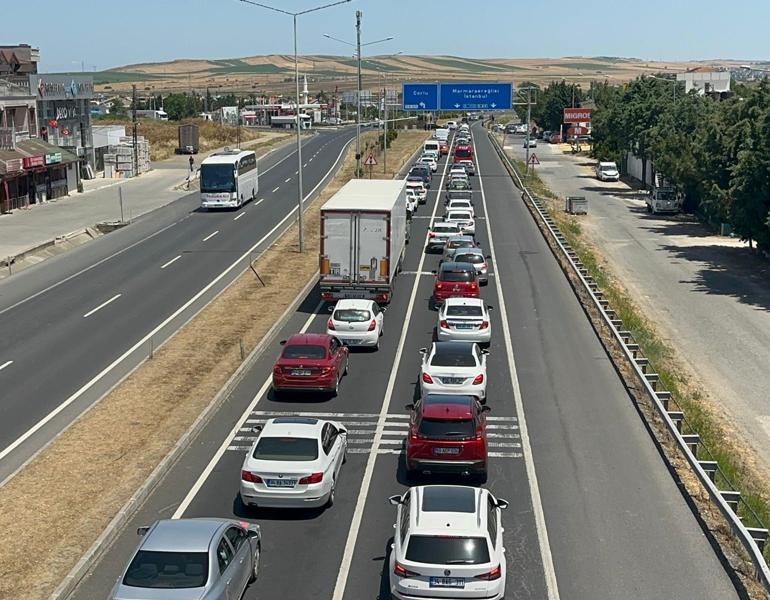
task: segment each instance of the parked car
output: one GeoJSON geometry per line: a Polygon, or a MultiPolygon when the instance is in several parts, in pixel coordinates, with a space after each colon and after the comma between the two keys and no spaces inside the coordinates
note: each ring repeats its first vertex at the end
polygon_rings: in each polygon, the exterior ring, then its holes
{"type": "Polygon", "coordinates": [[[336,336],[344,344],[348,346],[367,346],[379,349],[380,338],[383,334],[384,312],[375,301],[361,299],[341,299],[330,309],[331,315],[327,323],[327,335],[336,336]]]}
{"type": "Polygon", "coordinates": [[[336,337],[325,334],[304,333],[291,336],[288,340],[282,342],[283,349],[273,368],[272,383],[274,391],[277,393],[289,390],[324,391],[331,392],[336,395],[342,378],[348,371],[348,349],[336,337]]]}
{"type": "Polygon", "coordinates": [[[599,162],[595,169],[597,178],[601,181],[619,181],[619,172],[615,162],[605,161],[607,162],[599,162]]]}
{"type": "Polygon", "coordinates": [[[461,231],[456,223],[449,223],[442,221],[436,221],[433,224],[428,234],[428,240],[426,250],[430,251],[437,249],[442,249],[447,241],[453,237],[461,235],[461,231]]]}
{"type": "Polygon", "coordinates": [[[194,598],[202,600],[226,600],[243,595],[249,584],[257,579],[260,568],[261,546],[261,533],[258,525],[241,521],[212,518],[193,518],[160,520],[148,527],[140,527],[137,532],[142,538],[127,567],[115,585],[110,595],[110,600],[121,600],[139,598],[146,600],[165,600],[169,598],[194,598]]]}
{"type": "Polygon", "coordinates": [[[390,594],[397,600],[413,600],[417,598],[483,598],[487,600],[502,600],[505,594],[506,576],[506,555],[503,543],[501,510],[507,508],[509,502],[494,497],[487,489],[468,486],[444,486],[433,485],[411,487],[402,494],[390,497],[389,502],[398,508],[389,561],[390,594]]]}
{"type": "Polygon", "coordinates": [[[406,407],[410,412],[409,432],[406,441],[406,464],[408,476],[413,477],[417,474],[454,473],[480,476],[482,480],[486,478],[488,457],[486,423],[486,414],[490,409],[480,403],[477,397],[462,395],[429,394],[406,407]]]}
{"type": "Polygon", "coordinates": [[[436,276],[434,283],[434,288],[432,298],[434,307],[440,306],[448,297],[479,297],[480,293],[477,274],[473,266],[467,263],[457,263],[452,261],[442,263],[435,272],[436,276]]]}
{"type": "Polygon", "coordinates": [[[437,340],[451,342],[457,341],[474,342],[480,344],[489,344],[491,340],[491,324],[489,309],[481,298],[448,298],[438,313],[437,340]]]}
{"type": "Polygon", "coordinates": [[[478,280],[480,285],[487,285],[488,281],[488,268],[487,259],[489,256],[484,255],[483,251],[478,248],[471,248],[461,249],[455,252],[453,256],[455,262],[472,264],[476,270],[478,280]]]}
{"type": "Polygon", "coordinates": [[[263,427],[256,427],[259,434],[244,459],[241,470],[240,497],[244,505],[254,507],[289,508],[305,508],[330,507],[334,504],[336,483],[342,466],[346,462],[347,442],[347,430],[337,422],[305,417],[280,417],[267,420],[263,427]]]}

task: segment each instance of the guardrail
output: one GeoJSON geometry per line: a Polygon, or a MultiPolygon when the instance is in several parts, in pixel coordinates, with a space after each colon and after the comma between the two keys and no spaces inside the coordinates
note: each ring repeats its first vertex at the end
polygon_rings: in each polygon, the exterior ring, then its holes
{"type": "Polygon", "coordinates": [[[664,424],[666,429],[702,485],[729,525],[732,532],[748,554],[754,568],[753,576],[770,593],[770,569],[763,555],[764,549],[769,537],[768,529],[722,471],[709,448],[702,442],[700,436],[688,422],[684,413],[674,402],[671,392],[661,388],[659,375],[652,371],[649,359],[644,357],[631,332],[623,329],[623,322],[611,308],[608,301],[562,233],[542,202],[525,185],[516,168],[493,135],[489,133],[491,142],[517,187],[522,190],[522,199],[529,203],[578,280],[618,346],[622,349],[623,357],[636,376],[664,424]],[[752,526],[745,525],[744,520],[750,520],[752,526]],[[739,515],[741,507],[745,514],[744,518],[739,515]]]}

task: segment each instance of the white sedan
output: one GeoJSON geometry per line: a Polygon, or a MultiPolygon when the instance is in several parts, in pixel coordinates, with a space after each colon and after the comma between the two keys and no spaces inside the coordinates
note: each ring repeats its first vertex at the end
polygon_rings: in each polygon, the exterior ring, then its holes
{"type": "Polygon", "coordinates": [[[439,341],[457,341],[474,342],[480,344],[489,344],[491,340],[491,324],[489,310],[482,298],[448,298],[441,307],[438,314],[437,336],[439,341]]]}
{"type": "Polygon", "coordinates": [[[380,338],[383,334],[384,318],[383,311],[376,302],[370,300],[356,299],[341,299],[330,310],[332,314],[327,323],[327,334],[336,337],[344,344],[350,346],[367,346],[379,349],[380,338]]]}
{"type": "Polygon", "coordinates": [[[444,219],[447,222],[452,223],[456,223],[463,234],[468,235],[475,236],[475,219],[472,211],[465,209],[454,209],[448,211],[444,219]]]}
{"type": "Polygon", "coordinates": [[[241,471],[240,496],[244,505],[251,506],[282,508],[286,507],[305,508],[333,506],[336,484],[343,464],[346,460],[347,442],[347,431],[340,423],[305,417],[282,417],[268,420],[261,429],[257,427],[259,434],[244,460],[241,471]]]}
{"type": "Polygon", "coordinates": [[[477,396],[482,403],[486,402],[486,387],[487,381],[486,360],[487,350],[481,350],[478,344],[469,342],[451,342],[439,341],[432,344],[430,349],[424,348],[420,350],[423,356],[420,381],[421,387],[421,396],[430,393],[457,394],[477,396]]]}
{"type": "Polygon", "coordinates": [[[453,198],[448,201],[446,208],[449,211],[457,209],[470,211],[475,218],[475,211],[471,200],[463,198],[453,198]]]}
{"type": "Polygon", "coordinates": [[[416,213],[419,202],[419,197],[416,191],[412,189],[406,189],[406,195],[407,209],[411,214],[416,213]]]}
{"type": "Polygon", "coordinates": [[[408,181],[406,185],[406,190],[413,190],[418,197],[418,202],[421,204],[425,204],[427,199],[427,190],[421,182],[408,181]]]}
{"type": "Polygon", "coordinates": [[[417,161],[417,163],[427,164],[430,168],[433,173],[437,172],[438,166],[437,162],[432,155],[422,155],[417,161]]]}

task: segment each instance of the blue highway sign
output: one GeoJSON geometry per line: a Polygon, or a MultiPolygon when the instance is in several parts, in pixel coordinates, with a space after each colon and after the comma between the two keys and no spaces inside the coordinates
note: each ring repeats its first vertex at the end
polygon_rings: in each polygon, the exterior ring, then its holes
{"type": "Polygon", "coordinates": [[[456,110],[510,110],[512,106],[512,83],[489,83],[485,82],[467,83],[440,83],[440,109],[449,111],[456,110]]]}
{"type": "Polygon", "coordinates": [[[438,84],[403,84],[403,109],[411,111],[434,111],[438,110],[439,104],[438,84]]]}

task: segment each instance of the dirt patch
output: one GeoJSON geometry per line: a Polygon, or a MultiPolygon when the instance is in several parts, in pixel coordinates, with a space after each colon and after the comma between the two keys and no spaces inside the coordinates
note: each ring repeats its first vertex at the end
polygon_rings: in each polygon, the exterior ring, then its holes
{"type": "MultiPolygon", "coordinates": [[[[264,281],[264,287],[249,270],[133,374],[64,433],[38,458],[0,490],[0,598],[22,598],[29,600],[47,598],[129,498],[192,423],[241,363],[241,342],[247,353],[254,348],[316,271],[319,248],[319,207],[354,174],[354,150],[350,149],[338,173],[309,208],[305,217],[307,252],[298,254],[298,231],[295,225],[261,256],[254,266],[264,281]]],[[[393,142],[393,166],[400,167],[396,157],[410,157],[424,132],[409,132],[393,142]]],[[[364,139],[369,142],[375,134],[367,134],[364,139]]]]}

